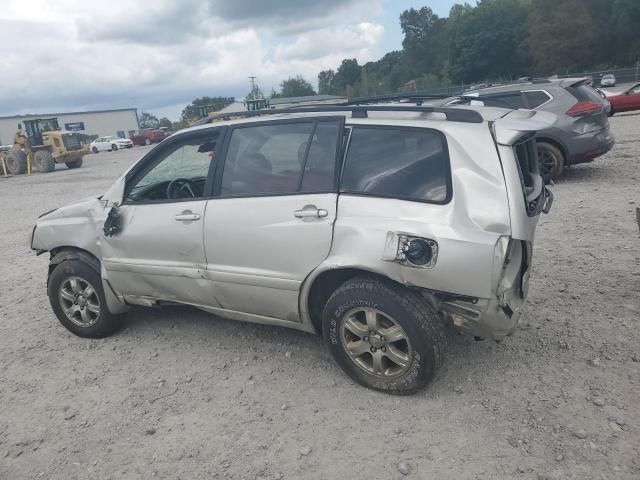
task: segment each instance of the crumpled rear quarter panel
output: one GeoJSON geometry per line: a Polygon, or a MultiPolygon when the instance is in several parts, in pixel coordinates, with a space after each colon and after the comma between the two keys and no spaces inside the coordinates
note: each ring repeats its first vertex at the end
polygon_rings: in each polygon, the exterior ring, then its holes
{"type": "Polygon", "coordinates": [[[331,253],[318,271],[342,267],[356,267],[382,274],[401,283],[441,291],[483,298],[492,298],[492,280],[494,249],[498,237],[510,234],[509,204],[501,167],[489,131],[482,135],[474,135],[465,140],[465,147],[448,134],[447,139],[450,153],[454,195],[449,203],[442,205],[388,198],[343,194],[339,197],[337,218],[334,229],[334,237],[331,253]],[[431,269],[411,268],[394,262],[381,260],[388,231],[433,239],[439,244],[437,264],[431,269]]]}

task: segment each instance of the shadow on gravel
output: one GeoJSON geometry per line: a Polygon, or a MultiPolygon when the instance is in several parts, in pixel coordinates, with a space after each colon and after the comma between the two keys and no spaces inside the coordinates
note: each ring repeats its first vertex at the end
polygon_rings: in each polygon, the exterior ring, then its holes
{"type": "MultiPolygon", "coordinates": [[[[284,350],[295,348],[307,353],[307,358],[321,359],[334,367],[336,375],[347,377],[331,359],[328,351],[325,347],[322,337],[283,327],[256,324],[225,319],[187,306],[168,306],[160,309],[136,307],[128,312],[124,331],[118,335],[122,337],[137,337],[141,343],[150,342],[158,342],[158,333],[161,339],[173,335],[180,338],[181,343],[192,341],[209,342],[213,348],[220,344],[226,346],[229,356],[239,355],[247,351],[248,344],[252,352],[260,357],[280,356],[284,350]]],[[[413,397],[442,395],[444,391],[451,391],[451,385],[463,382],[469,377],[477,377],[480,371],[482,376],[500,378],[502,374],[497,366],[502,361],[496,358],[505,354],[498,351],[498,344],[490,340],[479,341],[448,327],[448,350],[443,367],[431,386],[413,397]]]]}

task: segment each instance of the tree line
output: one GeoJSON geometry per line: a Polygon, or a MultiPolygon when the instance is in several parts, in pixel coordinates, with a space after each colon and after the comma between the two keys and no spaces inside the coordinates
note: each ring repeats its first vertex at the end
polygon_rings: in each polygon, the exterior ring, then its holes
{"type": "Polygon", "coordinates": [[[404,11],[400,16],[400,25],[404,35],[401,50],[389,52],[377,61],[359,65],[356,59],[344,59],[336,70],[321,71],[318,76],[318,93],[346,95],[350,97],[429,88],[491,80],[509,80],[524,76],[543,76],[582,71],[589,69],[602,70],[620,66],[635,65],[640,59],[640,0],[480,0],[474,7],[468,3],[453,5],[447,17],[440,17],[428,6],[404,11]]]}
{"type": "MultiPolygon", "coordinates": [[[[535,77],[636,65],[640,58],[640,0],[478,0],[474,6],[468,3],[454,4],[447,17],[439,17],[429,6],[403,11],[399,18],[403,34],[402,49],[385,54],[381,59],[360,65],[356,59],[344,59],[337,68],[321,71],[318,75],[318,91],[299,74],[280,82],[279,90],[271,89],[270,98],[330,94],[354,97],[435,88],[457,84],[516,79],[523,76],[535,77]]],[[[175,130],[186,127],[191,120],[199,118],[200,107],[207,107],[215,112],[234,102],[234,97],[204,97],[196,99],[184,108],[178,123],[143,112],[140,122],[141,127],[169,126],[175,130]]],[[[245,99],[263,98],[265,93],[255,83],[245,99]]]]}

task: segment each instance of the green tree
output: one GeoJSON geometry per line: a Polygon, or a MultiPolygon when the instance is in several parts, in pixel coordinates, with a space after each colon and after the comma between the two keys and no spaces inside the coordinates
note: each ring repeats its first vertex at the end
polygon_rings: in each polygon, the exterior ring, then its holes
{"type": "Polygon", "coordinates": [[[333,80],[335,76],[335,70],[325,70],[318,73],[318,94],[333,94],[333,80]]]}
{"type": "Polygon", "coordinates": [[[200,111],[202,107],[211,112],[220,110],[229,105],[236,100],[232,97],[213,97],[203,96],[205,97],[197,98],[194,100],[182,110],[181,116],[181,120],[188,122],[201,117],[200,111]]]}
{"type": "Polygon", "coordinates": [[[334,75],[332,83],[334,93],[339,94],[345,94],[348,86],[352,86],[359,82],[361,73],[361,68],[356,59],[344,59],[334,75]]]}
{"type": "Polygon", "coordinates": [[[280,83],[280,90],[279,96],[284,97],[309,96],[316,94],[311,84],[304,79],[301,75],[296,75],[295,77],[291,77],[285,80],[280,83]]]}
{"type": "Polygon", "coordinates": [[[591,12],[583,0],[565,0],[561,2],[554,0],[533,0],[528,18],[528,44],[531,50],[534,68],[537,73],[544,74],[564,73],[568,71],[575,71],[590,67],[598,63],[597,55],[593,53],[598,51],[599,43],[601,39],[591,12]]]}
{"type": "Polygon", "coordinates": [[[159,119],[158,124],[159,127],[165,127],[171,129],[172,129],[172,123],[167,117],[163,117],[159,119]]]}
{"type": "MultiPolygon", "coordinates": [[[[481,0],[475,8],[459,11],[456,19],[449,28],[449,53],[450,71],[454,81],[472,82],[482,79],[511,79],[528,70],[529,51],[526,39],[526,25],[529,0],[481,0]]],[[[556,18],[555,7],[548,10],[554,12],[551,17],[556,18]]]]}
{"type": "Polygon", "coordinates": [[[400,23],[404,36],[402,43],[414,74],[425,73],[434,75],[441,71],[448,57],[449,40],[446,19],[440,18],[428,7],[423,7],[418,10],[412,8],[400,14],[400,23]]]}
{"type": "Polygon", "coordinates": [[[640,59],[640,1],[636,0],[613,0],[611,8],[611,29],[616,35],[612,42],[613,48],[613,57],[620,65],[635,65],[640,59]]]}
{"type": "Polygon", "coordinates": [[[158,128],[159,124],[158,118],[151,114],[147,112],[142,112],[139,121],[140,128],[158,128]]]}

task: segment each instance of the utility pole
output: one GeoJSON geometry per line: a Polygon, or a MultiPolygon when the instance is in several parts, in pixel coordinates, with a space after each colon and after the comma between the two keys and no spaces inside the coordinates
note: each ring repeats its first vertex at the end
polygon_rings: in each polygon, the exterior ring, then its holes
{"type": "Polygon", "coordinates": [[[255,81],[257,77],[253,76],[249,76],[248,78],[250,79],[251,87],[251,99],[254,100],[255,100],[255,94],[256,86],[255,81]]]}

